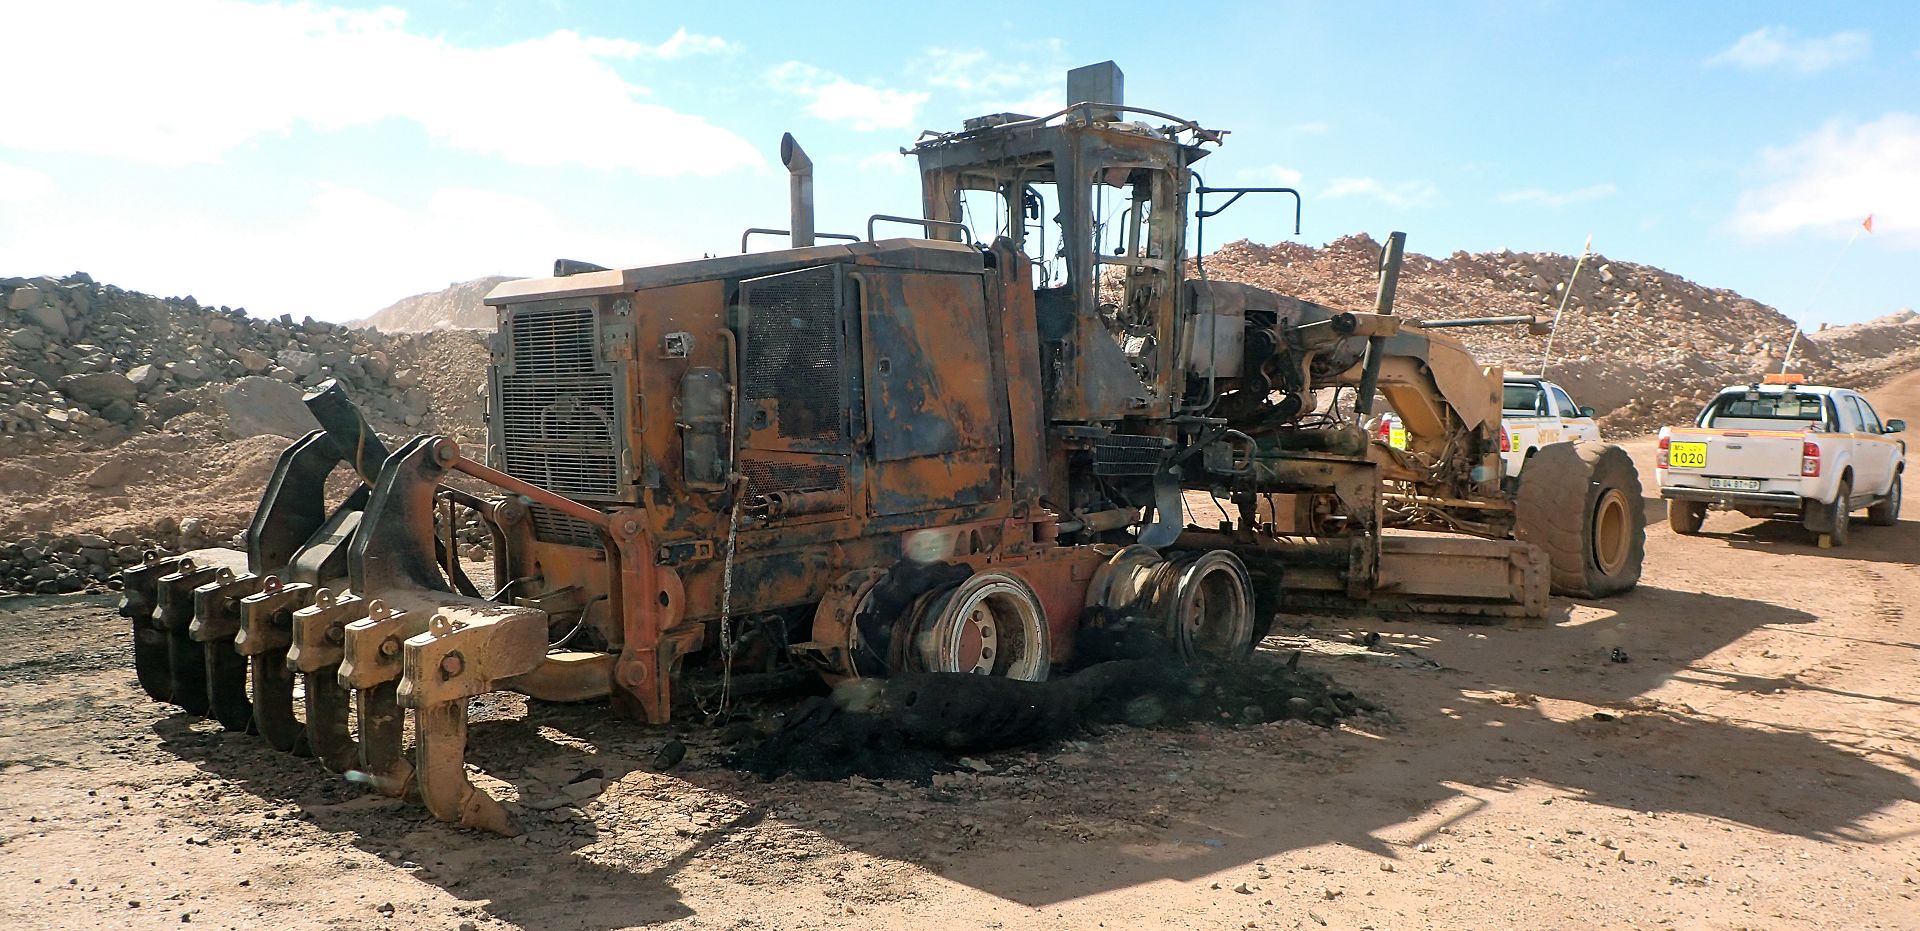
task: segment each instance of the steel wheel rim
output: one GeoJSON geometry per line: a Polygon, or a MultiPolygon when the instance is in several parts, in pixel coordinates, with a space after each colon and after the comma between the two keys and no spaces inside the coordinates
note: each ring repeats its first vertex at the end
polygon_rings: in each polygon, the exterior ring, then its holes
{"type": "Polygon", "coordinates": [[[1245,574],[1238,561],[1227,554],[1207,554],[1182,573],[1179,583],[1182,592],[1176,602],[1177,615],[1174,619],[1183,651],[1191,658],[1227,659],[1242,656],[1251,649],[1254,629],[1253,607],[1245,574]]]}
{"type": "Polygon", "coordinates": [[[1029,588],[1011,576],[977,576],[948,595],[933,601],[931,607],[936,613],[924,634],[916,638],[922,667],[930,671],[999,676],[1035,681],[1044,678],[1047,667],[1045,611],[1029,588]]]}
{"type": "Polygon", "coordinates": [[[1593,554],[1596,565],[1605,575],[1613,575],[1622,569],[1627,560],[1629,549],[1630,524],[1628,506],[1625,494],[1617,488],[1610,488],[1602,496],[1596,507],[1593,542],[1593,554]]]}

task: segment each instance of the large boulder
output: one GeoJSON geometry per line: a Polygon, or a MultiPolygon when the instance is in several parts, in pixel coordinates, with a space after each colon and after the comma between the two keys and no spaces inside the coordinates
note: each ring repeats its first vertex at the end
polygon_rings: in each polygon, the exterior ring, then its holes
{"type": "Polygon", "coordinates": [[[40,302],[26,309],[25,314],[28,319],[49,334],[63,339],[69,336],[71,332],[68,318],[59,307],[45,302],[40,302]]]}
{"type": "Polygon", "coordinates": [[[23,311],[42,303],[43,293],[39,288],[28,283],[17,288],[9,295],[8,304],[8,309],[16,311],[23,311]]]}
{"type": "Polygon", "coordinates": [[[138,389],[133,381],[123,374],[108,371],[66,376],[60,379],[57,384],[60,391],[69,398],[98,410],[103,409],[117,400],[131,404],[137,399],[138,389]]]}
{"type": "Polygon", "coordinates": [[[289,438],[298,438],[320,427],[302,400],[302,391],[276,379],[258,376],[249,376],[241,379],[220,395],[220,402],[226,417],[228,429],[237,436],[277,435],[289,438]]]}
{"type": "Polygon", "coordinates": [[[317,373],[319,369],[319,358],[315,353],[289,348],[280,351],[277,358],[279,364],[289,370],[297,377],[306,377],[317,373]]]}

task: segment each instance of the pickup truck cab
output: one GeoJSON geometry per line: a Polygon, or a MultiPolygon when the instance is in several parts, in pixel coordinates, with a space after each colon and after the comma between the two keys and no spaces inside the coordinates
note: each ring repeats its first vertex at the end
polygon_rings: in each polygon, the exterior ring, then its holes
{"type": "Polygon", "coordinates": [[[1561,386],[1536,376],[1510,374],[1505,377],[1502,408],[1503,430],[1501,452],[1506,476],[1511,478],[1520,475],[1528,459],[1542,447],[1559,442],[1600,440],[1600,434],[1592,408],[1576,406],[1570,396],[1561,386]]]}
{"type": "MultiPolygon", "coordinates": [[[[1545,446],[1561,442],[1600,441],[1600,432],[1592,408],[1577,406],[1563,387],[1539,377],[1520,374],[1508,374],[1503,387],[1501,451],[1504,475],[1509,484],[1516,481],[1528,459],[1545,446]]],[[[1389,411],[1379,417],[1375,426],[1378,441],[1399,449],[1406,448],[1406,432],[1397,414],[1389,411]]]]}
{"type": "Polygon", "coordinates": [[[1661,496],[1668,501],[1669,525],[1680,534],[1698,533],[1709,509],[1736,511],[1751,517],[1796,519],[1825,547],[1847,542],[1852,513],[1865,507],[1871,524],[1889,525],[1898,520],[1906,447],[1895,435],[1906,429],[1902,420],[1881,421],[1866,398],[1848,389],[1806,385],[1791,376],[1770,376],[1762,383],[1726,387],[1704,408],[1693,425],[1663,428],[1659,435],[1656,467],[1661,496]]]}

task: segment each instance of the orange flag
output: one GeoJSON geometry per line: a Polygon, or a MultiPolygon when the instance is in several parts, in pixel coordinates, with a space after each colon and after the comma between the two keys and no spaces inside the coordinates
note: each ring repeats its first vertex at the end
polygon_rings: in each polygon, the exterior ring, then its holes
{"type": "Polygon", "coordinates": [[[1862,223],[1863,227],[1867,233],[1871,234],[1873,231],[1873,215],[1869,214],[1862,223]]]}

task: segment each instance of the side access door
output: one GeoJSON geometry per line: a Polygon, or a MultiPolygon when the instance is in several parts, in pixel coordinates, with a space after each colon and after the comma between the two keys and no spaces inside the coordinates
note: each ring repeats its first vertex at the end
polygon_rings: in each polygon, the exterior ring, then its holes
{"type": "Polygon", "coordinates": [[[857,444],[871,447],[866,487],[869,507],[876,517],[982,504],[999,499],[1003,494],[1007,379],[1001,356],[993,351],[999,329],[988,313],[985,275],[863,267],[848,273],[858,307],[860,353],[864,385],[864,407],[857,444]]]}

